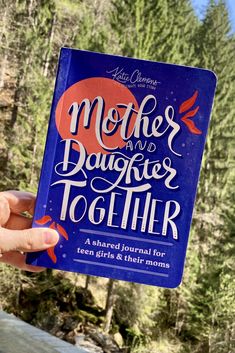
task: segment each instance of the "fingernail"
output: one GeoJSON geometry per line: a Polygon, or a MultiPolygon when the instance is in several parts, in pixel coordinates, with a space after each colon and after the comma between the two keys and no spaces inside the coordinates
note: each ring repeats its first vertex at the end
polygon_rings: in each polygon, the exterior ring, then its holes
{"type": "Polygon", "coordinates": [[[58,240],[58,233],[54,232],[45,232],[44,235],[44,242],[47,244],[53,244],[57,242],[58,240]]]}

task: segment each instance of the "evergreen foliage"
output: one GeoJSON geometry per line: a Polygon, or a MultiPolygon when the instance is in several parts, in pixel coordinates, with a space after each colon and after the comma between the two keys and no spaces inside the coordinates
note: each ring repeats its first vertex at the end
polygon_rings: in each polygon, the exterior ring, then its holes
{"type": "MultiPolygon", "coordinates": [[[[153,352],[164,353],[226,353],[235,351],[235,283],[234,279],[235,229],[235,165],[234,124],[235,108],[235,36],[231,32],[227,9],[224,1],[210,1],[203,20],[199,22],[189,0],[78,0],[8,0],[0,0],[0,154],[0,190],[16,188],[36,191],[39,175],[54,84],[59,47],[65,46],[185,65],[196,66],[214,70],[219,79],[202,168],[194,218],[183,283],[177,290],[167,290],[128,283],[116,282],[112,302],[113,317],[110,332],[122,332],[128,352],[137,353],[153,352]]],[[[9,303],[17,303],[19,288],[28,277],[1,265],[0,270],[3,280],[0,295],[0,302],[4,309],[10,310],[9,303]]],[[[97,320],[101,328],[105,320],[97,320]]],[[[95,323],[94,314],[90,323],[95,323]]]]}

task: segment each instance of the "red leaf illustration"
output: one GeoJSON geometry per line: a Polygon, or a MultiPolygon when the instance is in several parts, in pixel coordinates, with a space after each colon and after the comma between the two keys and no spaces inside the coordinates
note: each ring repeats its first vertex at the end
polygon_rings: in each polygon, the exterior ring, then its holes
{"type": "MultiPolygon", "coordinates": [[[[57,262],[57,258],[54,251],[55,251],[55,246],[50,248],[49,249],[48,247],[47,252],[52,261],[55,263],[57,262]]],[[[55,222],[53,222],[49,227],[49,228],[54,229],[56,229],[55,224],[55,222]]]]}
{"type": "Polygon", "coordinates": [[[186,125],[190,131],[191,133],[199,135],[200,134],[202,134],[202,131],[197,128],[192,120],[186,119],[188,120],[183,120],[186,125]]]}
{"type": "Polygon", "coordinates": [[[185,122],[185,120],[186,120],[191,117],[191,118],[195,116],[197,113],[199,109],[199,107],[198,105],[195,109],[188,112],[180,119],[185,122]]]}
{"type": "Polygon", "coordinates": [[[46,215],[44,216],[40,219],[35,221],[35,223],[40,224],[38,225],[43,225],[47,223],[52,220],[50,216],[46,215]]]}
{"type": "Polygon", "coordinates": [[[49,227],[49,228],[54,229],[56,230],[56,226],[54,221],[49,227]]]}
{"type": "Polygon", "coordinates": [[[49,256],[53,262],[54,263],[58,262],[57,261],[57,258],[54,252],[55,247],[50,247],[52,248],[48,248],[47,251],[47,252],[49,256]]]}
{"type": "Polygon", "coordinates": [[[68,235],[66,231],[62,226],[57,223],[56,226],[60,234],[67,240],[68,240],[68,235]]]}
{"type": "Polygon", "coordinates": [[[182,113],[186,111],[191,108],[194,104],[196,100],[198,95],[198,91],[196,90],[193,95],[192,97],[191,97],[187,100],[183,102],[180,106],[179,113],[182,113]]]}

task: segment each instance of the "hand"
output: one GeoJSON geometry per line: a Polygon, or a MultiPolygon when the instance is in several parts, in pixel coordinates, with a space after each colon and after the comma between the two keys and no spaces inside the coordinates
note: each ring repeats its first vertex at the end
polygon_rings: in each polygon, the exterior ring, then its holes
{"type": "Polygon", "coordinates": [[[4,192],[0,192],[0,261],[11,265],[26,271],[39,272],[45,269],[44,268],[25,264],[26,256],[23,252],[31,252],[44,250],[49,248],[55,246],[59,239],[58,233],[54,230],[47,228],[31,228],[32,223],[32,219],[29,218],[22,215],[22,212],[27,212],[32,215],[34,211],[35,197],[33,194],[27,192],[13,191],[8,191],[4,192]]]}

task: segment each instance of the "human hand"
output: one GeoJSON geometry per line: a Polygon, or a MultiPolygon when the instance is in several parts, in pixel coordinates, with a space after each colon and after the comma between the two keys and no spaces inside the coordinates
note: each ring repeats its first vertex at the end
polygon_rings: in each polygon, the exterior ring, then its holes
{"type": "Polygon", "coordinates": [[[32,215],[34,211],[35,197],[33,194],[27,192],[13,191],[7,191],[3,192],[0,192],[0,262],[3,262],[26,271],[39,272],[43,270],[44,268],[26,264],[26,256],[23,252],[31,252],[44,250],[49,248],[55,246],[59,239],[59,235],[55,230],[47,228],[31,228],[32,223],[32,219],[29,218],[22,215],[22,212],[27,212],[32,215]]]}

